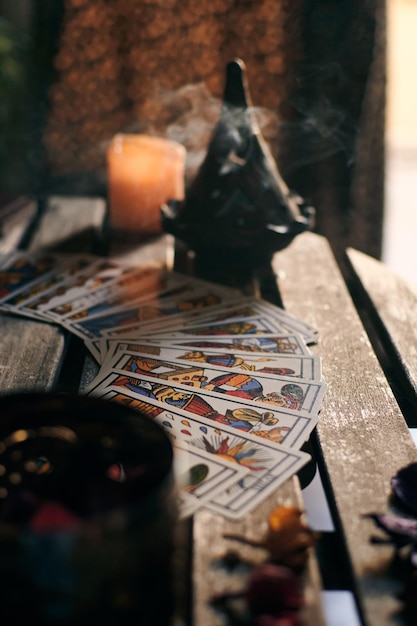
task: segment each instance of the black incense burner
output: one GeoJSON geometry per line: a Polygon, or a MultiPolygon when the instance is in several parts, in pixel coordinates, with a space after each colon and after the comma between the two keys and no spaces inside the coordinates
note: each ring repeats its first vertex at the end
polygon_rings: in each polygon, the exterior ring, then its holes
{"type": "Polygon", "coordinates": [[[226,82],[220,118],[215,128],[204,160],[183,201],[179,202],[171,201],[162,207],[162,224],[164,229],[186,244],[200,260],[209,265],[220,265],[254,267],[270,262],[273,253],[287,247],[295,236],[314,227],[314,210],[301,197],[289,190],[282,178],[254,117],[247,85],[245,65],[239,58],[227,64],[226,82]]]}

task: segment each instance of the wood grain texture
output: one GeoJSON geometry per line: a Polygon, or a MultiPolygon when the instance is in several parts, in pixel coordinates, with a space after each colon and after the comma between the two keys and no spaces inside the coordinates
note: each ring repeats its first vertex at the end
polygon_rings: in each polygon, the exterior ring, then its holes
{"type": "Polygon", "coordinates": [[[319,328],[319,342],[311,351],[323,358],[323,377],[329,386],[317,427],[318,441],[324,458],[333,498],[336,504],[342,532],[348,548],[356,581],[356,593],[366,626],[382,626],[398,624],[394,615],[402,606],[395,595],[399,588],[399,582],[390,572],[393,554],[392,547],[370,544],[370,536],[378,534],[372,522],[362,516],[372,512],[385,512],[389,510],[390,478],[399,469],[409,463],[417,460],[417,453],[402,415],[371,346],[326,240],[310,232],[297,237],[288,249],[275,255],[274,263],[284,304],[288,311],[319,328]]]}
{"type": "MultiPolygon", "coordinates": [[[[7,315],[0,315],[0,388],[3,393],[14,391],[45,390],[54,386],[58,379],[63,362],[68,334],[53,325],[7,315]]],[[[29,246],[30,251],[37,251],[47,247],[71,250],[67,246],[69,242],[76,243],[76,251],[90,252],[94,237],[102,225],[105,215],[105,205],[103,200],[83,198],[79,199],[55,197],[50,199],[29,246]]],[[[28,217],[32,217],[32,212],[28,211],[28,217]]]]}
{"type": "Polygon", "coordinates": [[[56,327],[43,323],[0,314],[0,393],[8,393],[20,391],[42,391],[51,389],[57,378],[65,349],[65,340],[63,332],[56,327]]]}
{"type": "Polygon", "coordinates": [[[417,396],[417,286],[404,280],[376,259],[349,247],[346,253],[352,268],[367,294],[375,311],[383,325],[392,343],[405,374],[414,391],[417,396]]]}
{"type": "Polygon", "coordinates": [[[36,201],[28,197],[24,197],[16,200],[0,210],[0,255],[14,250],[20,245],[32,222],[35,218],[37,213],[37,205],[36,201]]]}

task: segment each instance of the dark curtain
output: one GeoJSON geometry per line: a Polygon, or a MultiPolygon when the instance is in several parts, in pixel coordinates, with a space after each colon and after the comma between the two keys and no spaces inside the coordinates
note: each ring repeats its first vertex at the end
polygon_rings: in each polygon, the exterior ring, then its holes
{"type": "Polygon", "coordinates": [[[386,0],[305,0],[303,20],[303,59],[297,71],[297,89],[293,92],[292,105],[295,114],[293,122],[284,133],[280,163],[283,174],[289,184],[311,200],[317,211],[317,231],[328,238],[341,262],[345,248],[350,245],[380,259],[381,254],[384,196],[384,162],[386,59],[386,0]]]}

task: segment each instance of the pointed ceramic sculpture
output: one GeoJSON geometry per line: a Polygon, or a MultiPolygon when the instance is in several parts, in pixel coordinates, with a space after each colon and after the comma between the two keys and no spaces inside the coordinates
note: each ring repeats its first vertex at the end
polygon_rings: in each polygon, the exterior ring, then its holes
{"type": "Polygon", "coordinates": [[[206,156],[195,179],[187,191],[185,199],[181,203],[170,202],[162,207],[162,228],[182,241],[200,257],[208,263],[253,266],[270,261],[273,253],[287,246],[296,235],[313,227],[314,211],[300,197],[289,190],[280,175],[274,160],[254,118],[246,82],[245,65],[240,59],[228,63],[225,89],[221,115],[210,142],[206,156]]]}

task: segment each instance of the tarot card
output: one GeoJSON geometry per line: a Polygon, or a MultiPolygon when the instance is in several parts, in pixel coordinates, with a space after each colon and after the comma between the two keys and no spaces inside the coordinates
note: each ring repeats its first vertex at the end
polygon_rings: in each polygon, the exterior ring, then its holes
{"type": "Polygon", "coordinates": [[[240,313],[242,306],[246,310],[242,317],[256,317],[260,315],[264,315],[271,316],[276,319],[286,327],[289,332],[296,332],[306,337],[316,337],[318,333],[317,329],[296,317],[284,309],[262,299],[248,297],[246,300],[242,299],[239,303],[239,305],[233,314],[233,307],[227,307],[227,314],[229,318],[234,317],[241,318],[242,316],[240,313]]]}
{"type": "Polygon", "coordinates": [[[0,304],[29,286],[28,285],[36,281],[46,280],[58,267],[62,267],[67,259],[65,255],[50,254],[46,253],[32,254],[18,252],[7,258],[0,271],[0,304]]]}
{"type": "Polygon", "coordinates": [[[308,437],[317,423],[318,415],[304,415],[300,412],[291,411],[287,409],[261,405],[240,398],[228,397],[183,385],[173,384],[166,381],[142,375],[138,376],[132,373],[127,374],[121,370],[98,375],[84,393],[95,395],[102,395],[106,390],[121,393],[132,391],[137,397],[145,402],[164,408],[180,408],[190,413],[204,416],[210,419],[215,423],[231,426],[236,429],[255,433],[272,441],[299,448],[308,437]]]}
{"type": "MultiPolygon", "coordinates": [[[[241,336],[229,335],[210,337],[195,337],[171,338],[171,335],[151,335],[148,337],[125,338],[124,341],[147,341],[148,343],[157,344],[169,342],[172,346],[180,346],[190,348],[224,349],[239,353],[251,353],[251,356],[256,353],[261,354],[283,354],[295,356],[311,355],[311,352],[300,335],[295,334],[287,335],[271,334],[261,335],[245,335],[241,336]]],[[[123,340],[118,339],[119,342],[123,340]]]]}
{"type": "Polygon", "coordinates": [[[252,313],[248,316],[266,315],[270,315],[280,321],[285,326],[286,326],[289,332],[297,332],[304,336],[317,336],[318,330],[312,326],[301,320],[282,308],[272,304],[264,300],[255,298],[247,298],[246,305],[250,307],[252,313]]]}
{"type": "Polygon", "coordinates": [[[289,333],[296,332],[304,337],[309,342],[313,343],[317,341],[317,330],[311,326],[291,315],[283,309],[262,300],[248,297],[220,305],[209,311],[200,313],[196,322],[193,319],[192,314],[176,321],[175,326],[171,324],[169,329],[180,328],[213,324],[226,321],[230,322],[246,320],[249,322],[253,318],[270,318],[279,323],[283,331],[289,333]]]}
{"type": "MultiPolygon", "coordinates": [[[[232,321],[227,320],[212,322],[199,326],[193,326],[184,324],[183,328],[171,328],[164,324],[164,334],[169,336],[172,340],[184,337],[194,337],[230,335],[253,335],[276,334],[287,334],[287,332],[277,321],[264,317],[254,317],[249,319],[236,319],[232,321]]],[[[105,337],[116,338],[132,337],[137,338],[146,336],[150,339],[162,332],[154,324],[151,328],[135,323],[121,328],[110,328],[103,329],[101,335],[105,337]]]]}
{"type": "MultiPolygon", "coordinates": [[[[206,336],[210,335],[255,334],[275,333],[286,334],[296,332],[302,336],[306,343],[317,343],[317,335],[301,333],[275,317],[268,314],[261,314],[256,316],[228,318],[222,321],[209,321],[199,320],[198,324],[192,325],[185,323],[182,328],[169,328],[172,337],[178,337],[186,335],[202,335],[206,336]]],[[[153,330],[148,330],[150,335],[153,330]]]]}
{"type": "Polygon", "coordinates": [[[84,291],[84,289],[93,289],[114,278],[116,275],[133,271],[132,267],[118,265],[113,262],[96,258],[94,261],[78,271],[69,273],[64,280],[52,285],[34,298],[25,302],[25,313],[31,312],[50,319],[47,314],[47,310],[49,306],[54,306],[57,302],[61,302],[67,298],[84,291]]]}
{"type": "MultiPolygon", "coordinates": [[[[193,292],[207,288],[208,282],[197,280],[191,280],[183,274],[149,266],[144,268],[134,270],[131,274],[115,278],[104,286],[67,300],[59,305],[48,308],[48,315],[55,317],[61,321],[66,318],[69,323],[98,314],[108,313],[114,309],[118,310],[140,301],[179,295],[188,292],[193,292]]],[[[220,292],[231,294],[226,288],[216,288],[220,292]]]]}
{"type": "Polygon", "coordinates": [[[27,287],[3,301],[2,308],[11,312],[33,318],[37,319],[50,320],[47,316],[42,315],[31,303],[40,299],[44,293],[56,288],[64,283],[81,270],[91,264],[92,260],[92,255],[75,255],[64,262],[63,268],[59,267],[45,278],[41,280],[30,283],[27,287]]]}
{"type": "Polygon", "coordinates": [[[224,424],[216,423],[200,415],[192,415],[178,408],[170,409],[149,404],[138,398],[130,390],[104,390],[102,397],[132,406],[154,419],[170,433],[174,441],[184,441],[190,445],[218,457],[228,459],[240,466],[248,468],[251,472],[232,487],[227,488],[230,494],[229,502],[225,491],[216,496],[217,511],[236,518],[252,510],[310,460],[309,455],[303,452],[252,434],[232,428],[224,424]],[[248,497],[244,496],[248,489],[248,497]]]}
{"type": "Polygon", "coordinates": [[[321,358],[316,356],[296,356],[272,354],[240,354],[223,349],[188,349],[168,343],[153,344],[149,342],[137,343],[126,343],[110,340],[111,348],[107,349],[106,359],[103,363],[103,368],[110,368],[116,356],[121,353],[131,351],[149,355],[154,355],[158,358],[174,361],[232,369],[237,371],[256,372],[264,377],[287,376],[315,381],[322,381],[321,364],[321,358]]]}
{"type": "Polygon", "coordinates": [[[302,379],[295,380],[285,376],[265,377],[258,373],[237,371],[196,362],[186,363],[180,363],[174,360],[166,360],[157,356],[132,352],[125,352],[117,355],[116,359],[109,364],[111,371],[122,371],[139,375],[151,376],[175,385],[191,387],[234,398],[240,398],[274,408],[283,408],[309,415],[316,414],[320,411],[322,403],[326,390],[326,385],[322,382],[313,382],[302,379]]]}
{"type": "Polygon", "coordinates": [[[139,270],[112,282],[103,287],[75,296],[56,306],[50,308],[46,311],[50,317],[61,322],[65,320],[71,323],[77,320],[110,312],[114,309],[119,310],[134,303],[155,298],[165,298],[183,293],[191,290],[190,286],[179,279],[173,279],[168,273],[153,269],[146,272],[139,270]]]}
{"type": "Polygon", "coordinates": [[[174,471],[176,484],[179,491],[180,503],[180,518],[187,517],[203,506],[211,500],[215,500],[216,495],[243,478],[250,470],[231,461],[215,455],[181,441],[175,441],[173,445],[174,459],[174,471]]]}
{"type": "Polygon", "coordinates": [[[266,332],[280,332],[284,334],[287,330],[280,323],[273,319],[266,316],[256,316],[258,317],[236,318],[229,318],[219,321],[205,322],[199,319],[198,324],[192,325],[185,322],[182,327],[169,328],[169,331],[173,337],[177,336],[181,337],[185,334],[193,335],[242,334],[263,334],[266,332]]]}
{"type": "Polygon", "coordinates": [[[174,315],[179,315],[184,311],[209,307],[225,300],[223,289],[219,292],[214,288],[210,290],[204,290],[179,295],[173,298],[158,298],[154,300],[142,301],[135,303],[128,307],[122,307],[114,309],[109,313],[93,316],[87,319],[73,322],[64,319],[63,325],[77,335],[84,339],[93,339],[111,333],[117,333],[124,334],[126,329],[131,327],[132,325],[142,327],[145,322],[157,319],[161,320],[174,315]]]}

